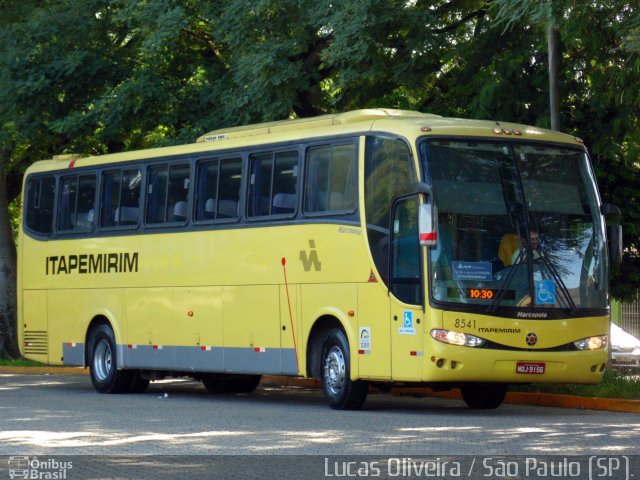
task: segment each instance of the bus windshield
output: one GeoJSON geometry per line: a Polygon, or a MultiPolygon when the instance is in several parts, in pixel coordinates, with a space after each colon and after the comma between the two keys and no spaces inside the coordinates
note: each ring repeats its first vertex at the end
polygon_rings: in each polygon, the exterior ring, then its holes
{"type": "Polygon", "coordinates": [[[587,155],[583,150],[554,145],[506,143],[483,141],[422,141],[420,151],[425,177],[432,185],[438,212],[438,243],[429,250],[431,301],[456,304],[470,308],[475,305],[488,313],[498,312],[505,307],[548,309],[561,309],[572,315],[589,310],[606,308],[608,298],[607,259],[604,243],[604,226],[600,215],[595,184],[587,155]]]}

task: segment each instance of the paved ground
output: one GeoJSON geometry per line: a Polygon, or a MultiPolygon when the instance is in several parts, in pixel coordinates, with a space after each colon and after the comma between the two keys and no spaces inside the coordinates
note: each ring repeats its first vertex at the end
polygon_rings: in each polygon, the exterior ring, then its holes
{"type": "Polygon", "coordinates": [[[361,412],[333,411],[327,407],[320,391],[295,387],[261,387],[252,395],[209,395],[198,382],[175,380],[152,384],[147,393],[139,395],[103,395],[95,393],[87,376],[54,376],[0,375],[0,446],[6,455],[53,453],[138,455],[233,454],[383,454],[427,454],[446,455],[469,454],[518,455],[562,453],[576,455],[589,455],[593,453],[640,454],[640,415],[506,404],[495,411],[472,411],[460,401],[436,398],[417,398],[393,395],[371,395],[361,412]]]}
{"type": "Polygon", "coordinates": [[[303,478],[307,480],[344,475],[351,468],[375,469],[388,470],[394,478],[425,478],[424,461],[441,470],[438,479],[456,476],[441,464],[460,464],[468,478],[501,478],[497,469],[507,461],[524,478],[527,457],[542,461],[549,455],[566,455],[583,469],[579,478],[587,478],[593,455],[607,455],[620,467],[596,478],[631,478],[629,474],[640,477],[640,451],[640,415],[634,414],[510,404],[489,412],[471,411],[459,400],[391,395],[370,395],[362,412],[333,411],[327,407],[320,391],[310,388],[262,386],[252,395],[210,395],[198,382],[179,380],[154,383],[147,393],[138,395],[102,395],[95,392],[87,375],[0,375],[0,456],[0,479],[9,478],[9,461],[45,462],[34,471],[50,475],[61,466],[71,466],[58,478],[79,479],[118,478],[180,478],[200,476],[207,478],[303,478]]]}

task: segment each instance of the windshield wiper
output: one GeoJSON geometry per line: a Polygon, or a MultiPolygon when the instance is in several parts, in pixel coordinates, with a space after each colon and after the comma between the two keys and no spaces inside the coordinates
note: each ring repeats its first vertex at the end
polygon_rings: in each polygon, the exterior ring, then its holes
{"type": "Polygon", "coordinates": [[[496,295],[487,309],[487,313],[492,313],[496,310],[505,294],[510,283],[515,275],[517,269],[526,264],[522,262],[525,254],[526,249],[520,249],[518,256],[512,264],[512,267],[508,270],[507,274],[502,283],[496,295]]]}
{"type": "Polygon", "coordinates": [[[553,279],[559,287],[562,294],[569,307],[571,314],[576,314],[577,310],[577,307],[571,296],[569,291],[557,270],[557,269],[544,253],[538,248],[537,250],[543,265],[547,267],[553,279]]]}
{"type": "MultiPolygon", "coordinates": [[[[532,254],[533,252],[528,244],[527,248],[520,251],[512,266],[509,270],[496,295],[487,309],[487,313],[492,313],[496,310],[505,294],[510,283],[515,275],[517,269],[525,265],[529,264],[529,276],[530,280],[529,293],[531,300],[531,306],[535,305],[535,286],[533,278],[533,255],[529,255],[527,262],[523,261],[527,251],[530,250],[532,254]]],[[[561,293],[572,315],[577,312],[577,307],[571,296],[569,291],[557,270],[557,269],[539,247],[535,250],[543,264],[548,270],[553,280],[559,287],[561,293]]]]}

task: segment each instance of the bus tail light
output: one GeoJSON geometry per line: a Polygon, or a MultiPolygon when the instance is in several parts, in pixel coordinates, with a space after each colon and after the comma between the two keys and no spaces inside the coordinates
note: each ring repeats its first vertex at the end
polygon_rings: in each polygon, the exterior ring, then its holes
{"type": "Polygon", "coordinates": [[[441,329],[433,329],[430,333],[433,338],[438,341],[449,344],[471,347],[480,347],[487,341],[479,337],[461,332],[450,331],[441,329]]]}
{"type": "Polygon", "coordinates": [[[574,345],[580,350],[596,350],[606,348],[608,344],[608,335],[603,335],[601,336],[595,336],[582,339],[574,342],[574,345]]]}

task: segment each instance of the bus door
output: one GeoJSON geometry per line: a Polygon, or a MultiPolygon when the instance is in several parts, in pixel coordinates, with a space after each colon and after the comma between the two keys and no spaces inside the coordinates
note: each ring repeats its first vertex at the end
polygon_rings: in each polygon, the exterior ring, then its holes
{"type": "Polygon", "coordinates": [[[392,380],[421,381],[424,356],[424,337],[425,317],[423,307],[423,280],[421,254],[419,242],[418,213],[418,195],[396,200],[393,208],[390,234],[389,269],[390,310],[392,362],[392,380]]]}

